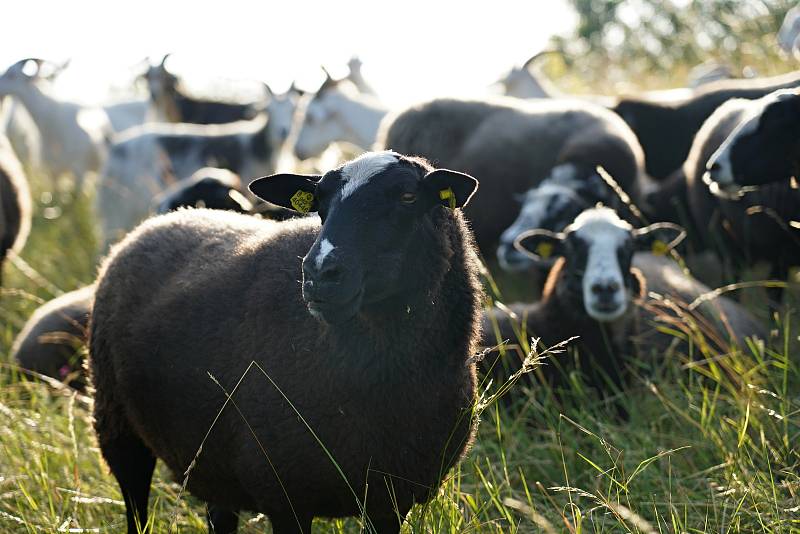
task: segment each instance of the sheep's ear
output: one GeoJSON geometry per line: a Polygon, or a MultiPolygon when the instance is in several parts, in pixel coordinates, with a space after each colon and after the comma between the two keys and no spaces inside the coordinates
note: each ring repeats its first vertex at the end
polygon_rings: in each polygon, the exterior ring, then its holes
{"type": "Polygon", "coordinates": [[[672,223],[660,222],[633,231],[636,248],[640,250],[648,250],[657,255],[664,255],[680,243],[686,236],[686,231],[680,226],[672,223]]]}
{"type": "Polygon", "coordinates": [[[282,207],[302,213],[318,211],[318,204],[316,196],[316,185],[322,176],[316,175],[278,174],[256,179],[249,184],[250,191],[263,200],[282,207]]]}
{"type": "Polygon", "coordinates": [[[515,239],[514,244],[515,248],[519,251],[538,261],[546,260],[563,255],[563,248],[565,237],[564,233],[555,233],[548,230],[540,229],[536,229],[527,231],[521,234],[515,239]]]}
{"type": "Polygon", "coordinates": [[[436,169],[427,174],[422,181],[436,196],[436,201],[443,206],[453,209],[464,207],[469,201],[478,188],[478,181],[473,177],[463,173],[446,169],[436,169]]]}

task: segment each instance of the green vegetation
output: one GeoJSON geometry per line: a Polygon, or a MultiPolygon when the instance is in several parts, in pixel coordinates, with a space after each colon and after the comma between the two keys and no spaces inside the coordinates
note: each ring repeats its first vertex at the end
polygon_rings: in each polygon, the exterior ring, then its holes
{"type": "MultiPolygon", "coordinates": [[[[687,319],[674,327],[674,335],[692,340],[689,352],[660,355],[657,362],[635,366],[637,378],[618,399],[604,400],[575,373],[568,389],[556,393],[537,383],[533,372],[509,387],[517,401],[510,409],[506,402],[486,402],[476,443],[467,459],[452,473],[432,504],[414,509],[403,532],[643,532],[800,532],[800,373],[797,360],[797,332],[793,313],[771,318],[775,333],[767,347],[713,349],[705,339],[713,334],[687,319]],[[620,420],[614,401],[630,413],[629,420],[620,420]]],[[[89,424],[90,400],[66,390],[26,381],[5,369],[0,386],[0,532],[118,532],[124,530],[124,509],[117,485],[100,458],[89,424]]],[[[26,267],[7,266],[7,286],[0,301],[0,351],[4,364],[14,336],[37,305],[57,293],[91,282],[95,269],[90,198],[43,194],[41,185],[35,184],[36,212],[33,232],[22,254],[26,267]]],[[[189,496],[178,498],[180,489],[165,469],[157,469],[150,503],[158,533],[174,524],[181,533],[204,530],[204,506],[189,496]]],[[[315,522],[317,532],[358,532],[359,522],[355,520],[315,522]]],[[[242,532],[270,532],[268,520],[249,514],[243,522],[242,532]]],[[[491,384],[485,397],[506,386],[491,384]]]]}

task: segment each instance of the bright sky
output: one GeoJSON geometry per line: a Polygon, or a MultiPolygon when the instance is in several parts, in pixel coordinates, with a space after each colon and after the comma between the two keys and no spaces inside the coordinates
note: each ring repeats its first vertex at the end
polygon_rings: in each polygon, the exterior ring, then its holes
{"type": "Polygon", "coordinates": [[[275,90],[283,91],[294,78],[304,87],[313,90],[322,79],[319,64],[325,64],[335,74],[345,74],[347,58],[356,53],[362,59],[364,75],[386,102],[398,104],[435,96],[479,94],[509,68],[544,47],[551,35],[570,30],[576,19],[564,0],[515,1],[511,0],[471,1],[407,0],[400,2],[345,0],[318,1],[172,0],[17,0],[4,7],[4,26],[0,36],[0,70],[25,56],[59,60],[71,59],[70,68],[61,76],[59,92],[89,103],[105,97],[110,85],[125,87],[145,57],[159,58],[168,51],[173,53],[168,66],[197,87],[217,77],[266,80],[275,90]]]}

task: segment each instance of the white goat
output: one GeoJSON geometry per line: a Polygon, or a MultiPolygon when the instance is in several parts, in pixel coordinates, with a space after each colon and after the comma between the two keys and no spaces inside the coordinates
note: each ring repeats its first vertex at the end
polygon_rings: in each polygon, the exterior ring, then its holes
{"type": "Polygon", "coordinates": [[[26,59],[18,62],[7,69],[0,77],[0,96],[12,96],[24,106],[35,123],[40,133],[42,150],[42,163],[48,173],[54,178],[71,173],[76,179],[76,188],[80,190],[85,174],[99,170],[103,157],[105,140],[111,133],[108,117],[102,109],[89,107],[59,99],[51,94],[45,80],[38,74],[44,61],[39,59],[26,59]],[[29,68],[36,68],[31,74],[29,68]]]}
{"type": "Polygon", "coordinates": [[[115,139],[99,181],[96,205],[99,218],[104,249],[148,215],[153,198],[178,179],[186,178],[199,169],[208,166],[214,166],[230,170],[247,179],[274,173],[281,149],[290,131],[297,102],[296,93],[291,92],[281,95],[273,95],[262,114],[254,120],[224,124],[185,124],[153,123],[130,129],[115,139]]]}
{"type": "Polygon", "coordinates": [[[370,149],[375,141],[380,122],[389,110],[372,96],[358,92],[352,83],[344,79],[335,80],[326,73],[326,79],[316,93],[307,102],[303,113],[299,115],[302,121],[294,147],[295,156],[301,160],[319,156],[333,142],[346,142],[365,150],[370,149]]]}
{"type": "Polygon", "coordinates": [[[551,50],[543,50],[533,55],[519,67],[514,67],[501,79],[497,82],[501,85],[503,94],[518,98],[550,98],[559,93],[552,84],[535,65],[538,59],[547,54],[555,52],[551,50]]]}

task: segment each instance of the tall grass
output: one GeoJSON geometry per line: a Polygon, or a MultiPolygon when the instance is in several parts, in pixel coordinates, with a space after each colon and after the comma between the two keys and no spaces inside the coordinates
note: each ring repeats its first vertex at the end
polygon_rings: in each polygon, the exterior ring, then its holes
{"type": "MultiPolygon", "coordinates": [[[[447,533],[584,532],[800,532],[800,372],[798,368],[798,330],[793,312],[770,316],[770,343],[736,347],[717,342],[718,333],[679,309],[679,316],[659,328],[689,342],[649,363],[630,362],[635,379],[611,402],[583,380],[579,369],[573,372],[568,386],[555,393],[531,372],[510,386],[494,383],[483,392],[481,422],[474,447],[460,466],[451,471],[433,502],[413,508],[403,532],[447,533]],[[491,395],[502,391],[511,402],[493,402],[491,395]],[[630,417],[621,420],[616,404],[621,405],[630,417]]],[[[119,532],[125,528],[124,508],[118,487],[100,458],[88,421],[91,400],[65,389],[28,381],[4,371],[0,387],[0,532],[119,532]]],[[[90,198],[48,193],[35,183],[36,213],[31,237],[18,263],[6,268],[7,283],[0,299],[0,353],[5,364],[13,338],[39,302],[92,281],[96,263],[90,198]]],[[[181,486],[160,466],[155,475],[151,497],[152,520],[158,531],[166,531],[173,518],[177,532],[199,532],[205,529],[203,504],[181,492],[181,486]]],[[[317,532],[358,532],[359,519],[315,521],[317,532]]],[[[267,518],[246,514],[241,526],[243,533],[271,532],[267,518]]],[[[525,338],[512,341],[527,347],[529,339],[525,338]]]]}

